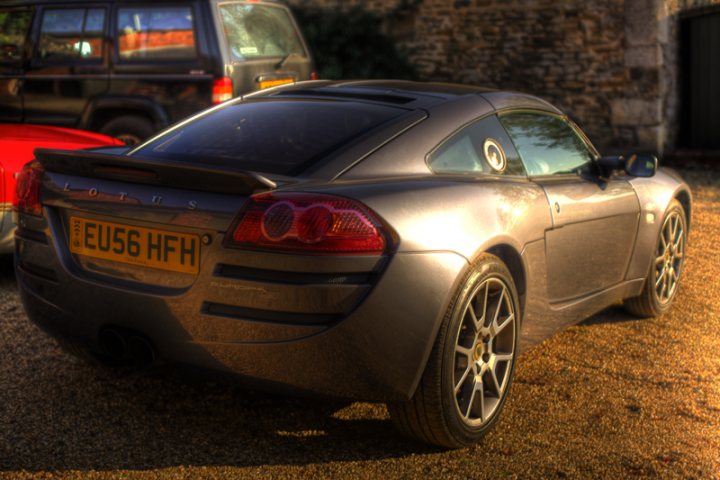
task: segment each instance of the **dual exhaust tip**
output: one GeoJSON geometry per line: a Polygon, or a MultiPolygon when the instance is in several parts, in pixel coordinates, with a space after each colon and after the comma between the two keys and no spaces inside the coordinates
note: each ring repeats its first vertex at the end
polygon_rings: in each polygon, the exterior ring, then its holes
{"type": "Polygon", "coordinates": [[[105,354],[118,364],[123,366],[144,367],[151,365],[156,361],[156,352],[150,340],[141,334],[130,330],[108,327],[100,331],[99,338],[99,343],[105,354]]]}

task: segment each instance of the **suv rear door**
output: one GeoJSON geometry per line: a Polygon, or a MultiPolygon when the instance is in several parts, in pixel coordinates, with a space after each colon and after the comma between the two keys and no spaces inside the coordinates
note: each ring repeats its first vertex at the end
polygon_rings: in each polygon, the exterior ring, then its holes
{"type": "Polygon", "coordinates": [[[33,37],[34,48],[22,88],[26,122],[71,127],[77,126],[90,98],[104,94],[108,88],[109,76],[106,36],[110,8],[104,3],[54,4],[41,7],[36,15],[33,37]]]}
{"type": "Polygon", "coordinates": [[[210,105],[213,74],[212,62],[214,43],[208,41],[207,28],[203,18],[207,16],[201,2],[189,1],[159,2],[117,2],[112,28],[115,40],[113,73],[110,94],[117,97],[145,97],[159,107],[166,117],[162,123],[182,119],[210,105]]]}

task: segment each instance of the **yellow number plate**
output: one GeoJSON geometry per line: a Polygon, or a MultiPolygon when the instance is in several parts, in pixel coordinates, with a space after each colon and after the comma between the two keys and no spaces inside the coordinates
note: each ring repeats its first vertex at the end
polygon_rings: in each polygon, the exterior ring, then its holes
{"type": "Polygon", "coordinates": [[[195,274],[199,273],[200,253],[200,237],[196,235],[140,227],[76,217],[70,217],[70,249],[72,253],[124,263],[177,272],[195,274]]]}
{"type": "Polygon", "coordinates": [[[259,88],[264,89],[281,85],[289,84],[294,82],[294,78],[282,78],[280,79],[264,80],[259,82],[259,88]]]}

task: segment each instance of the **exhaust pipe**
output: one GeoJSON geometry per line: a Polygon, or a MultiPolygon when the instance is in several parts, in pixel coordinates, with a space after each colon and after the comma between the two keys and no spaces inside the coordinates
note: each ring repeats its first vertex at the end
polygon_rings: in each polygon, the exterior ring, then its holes
{"type": "Polygon", "coordinates": [[[128,353],[133,362],[137,366],[147,366],[155,362],[156,358],[155,351],[150,342],[144,337],[137,335],[131,335],[127,341],[128,353]]]}
{"type": "Polygon", "coordinates": [[[126,357],[127,347],[124,337],[117,330],[110,328],[106,328],[99,333],[99,341],[102,348],[109,356],[115,360],[122,360],[126,357]]]}
{"type": "Polygon", "coordinates": [[[99,335],[99,342],[101,347],[110,358],[122,365],[130,365],[136,367],[141,367],[148,366],[156,361],[156,356],[155,350],[150,340],[142,335],[132,331],[122,329],[110,328],[104,328],[99,335]]]}

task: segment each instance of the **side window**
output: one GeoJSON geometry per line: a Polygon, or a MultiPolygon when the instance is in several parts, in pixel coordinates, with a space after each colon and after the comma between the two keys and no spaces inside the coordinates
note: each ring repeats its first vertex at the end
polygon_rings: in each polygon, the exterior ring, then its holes
{"type": "Polygon", "coordinates": [[[192,59],[196,57],[196,41],[193,26],[193,17],[191,7],[132,7],[120,8],[118,12],[118,55],[121,60],[192,59]]]}
{"type": "Polygon", "coordinates": [[[32,13],[30,9],[0,9],[0,61],[16,61],[21,59],[23,54],[23,49],[26,42],[26,38],[31,19],[32,13]]]}
{"type": "Polygon", "coordinates": [[[494,114],[477,121],[464,128],[449,138],[434,151],[428,159],[429,167],[436,173],[482,173],[508,175],[526,175],[521,160],[510,139],[494,114]]]}
{"type": "Polygon", "coordinates": [[[566,121],[559,117],[547,114],[527,112],[504,114],[500,118],[517,148],[530,176],[554,175],[575,173],[579,174],[590,173],[593,154],[578,134],[566,121]]]}
{"type": "Polygon", "coordinates": [[[37,56],[42,61],[62,61],[82,59],[98,59],[102,58],[103,35],[105,20],[105,10],[101,8],[94,8],[90,9],[48,9],[43,12],[37,56]]]}

